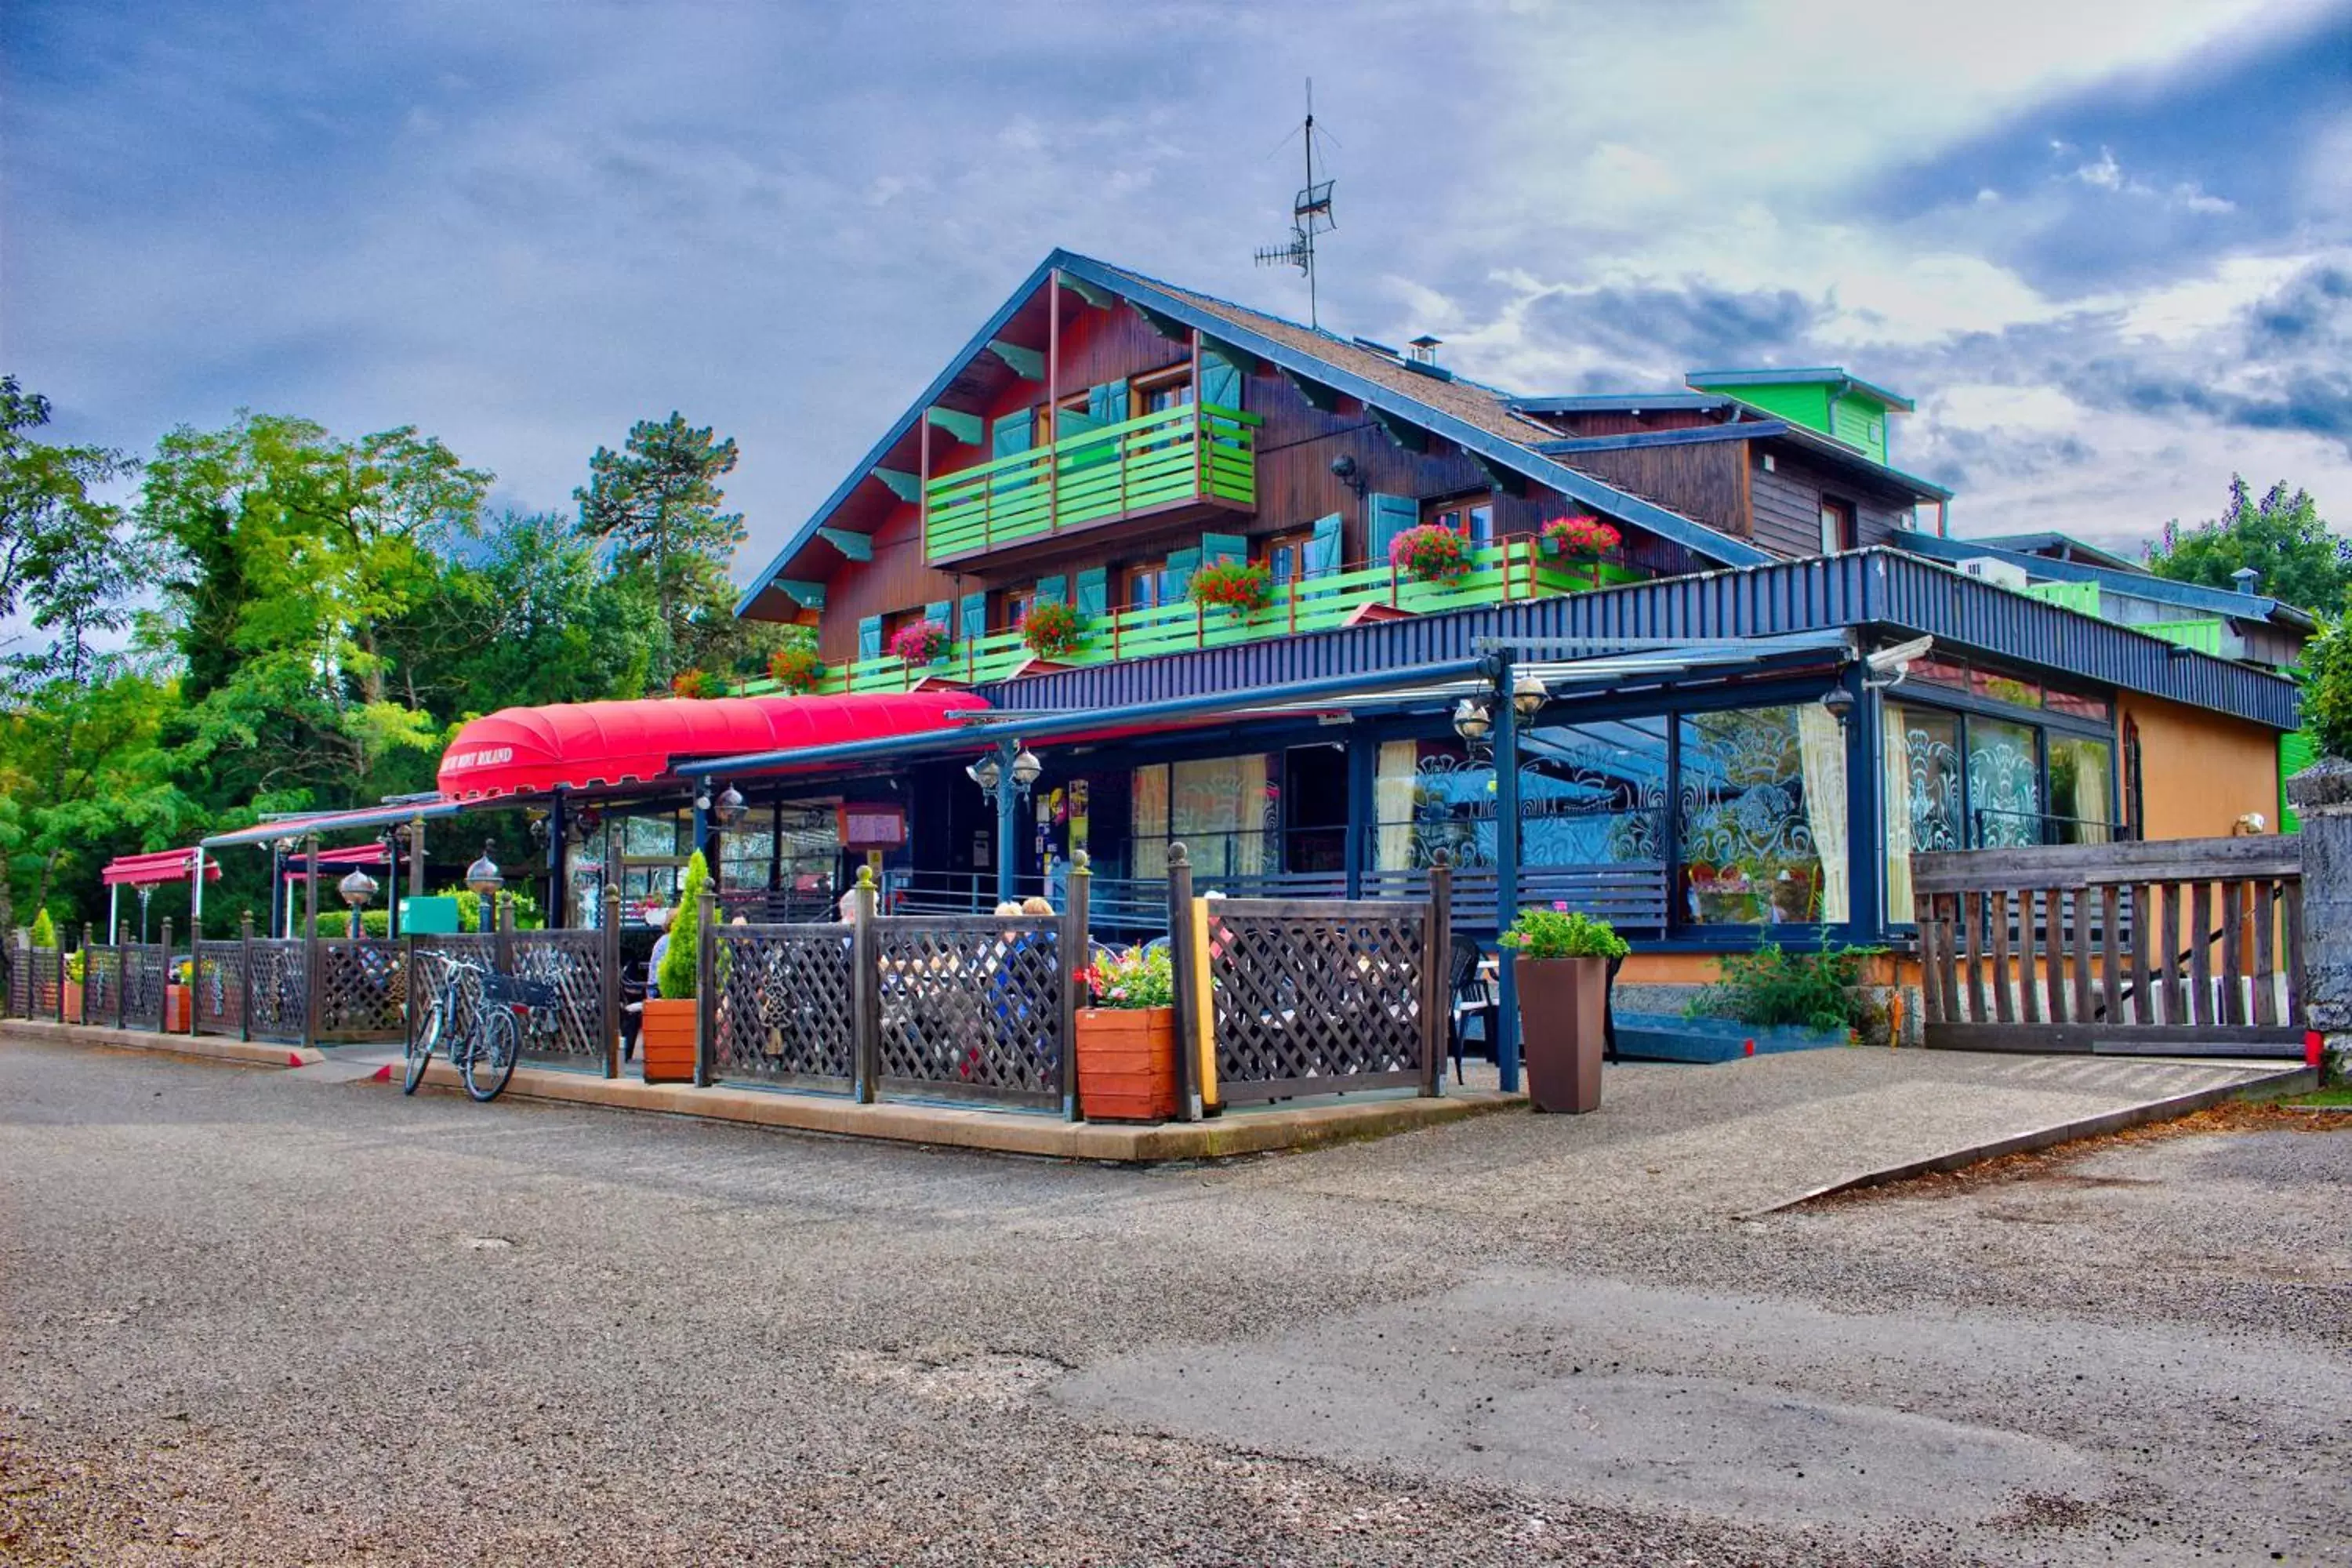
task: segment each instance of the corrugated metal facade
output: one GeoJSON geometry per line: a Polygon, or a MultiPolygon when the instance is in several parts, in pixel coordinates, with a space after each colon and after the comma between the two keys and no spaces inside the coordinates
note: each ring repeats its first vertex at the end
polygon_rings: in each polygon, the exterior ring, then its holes
{"type": "Polygon", "coordinates": [[[1759,636],[1866,626],[1934,636],[1941,645],[2209,709],[2291,731],[2297,722],[2294,683],[2238,665],[2168,647],[2157,639],[2015,594],[1899,552],[1873,549],[1849,554],[1668,579],[1641,584],[1029,677],[982,689],[994,705],[1015,709],[1084,711],[1228,690],[1244,691],[1477,656],[1481,639],[1528,637],[1687,639],[1759,636]]]}

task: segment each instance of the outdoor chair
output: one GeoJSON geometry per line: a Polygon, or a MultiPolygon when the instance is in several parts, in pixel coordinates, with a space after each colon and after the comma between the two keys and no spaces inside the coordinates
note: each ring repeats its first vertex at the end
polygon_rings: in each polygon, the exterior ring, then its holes
{"type": "Polygon", "coordinates": [[[1486,1056],[1492,1060],[1498,1034],[1500,1012],[1495,984],[1481,973],[1482,951],[1475,939],[1456,932],[1452,938],[1448,986],[1450,1046],[1457,1083],[1464,1082],[1463,1068],[1465,1038],[1470,1023],[1479,1024],[1486,1056]]]}

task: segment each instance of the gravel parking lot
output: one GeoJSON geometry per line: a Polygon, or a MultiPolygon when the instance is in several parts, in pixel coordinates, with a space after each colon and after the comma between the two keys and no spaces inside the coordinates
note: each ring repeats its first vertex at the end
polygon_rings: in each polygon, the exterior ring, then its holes
{"type": "MultiPolygon", "coordinates": [[[[34,1563],[1906,1563],[2344,1561],[2352,1556],[2352,1136],[2239,1115],[2233,1131],[2164,1134],[1742,1222],[1675,1167],[1680,1132],[1629,1139],[1601,1121],[1494,1116],[1373,1144],[1211,1169],[1108,1170],[881,1146],[562,1107],[403,1098],[380,1087],[0,1040],[0,1561],[34,1563]]],[[[1892,1073],[1829,1055],[1714,1068],[1782,1129],[1805,1122],[1797,1074],[1892,1073]]],[[[1715,1183],[1746,1136],[1773,1182],[1790,1173],[1769,1136],[1727,1122],[1706,1168],[1715,1183]]]]}

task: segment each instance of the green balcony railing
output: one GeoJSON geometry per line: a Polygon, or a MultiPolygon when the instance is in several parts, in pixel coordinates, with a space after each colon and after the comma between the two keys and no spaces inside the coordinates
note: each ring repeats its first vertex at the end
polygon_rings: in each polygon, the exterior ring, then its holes
{"type": "Polygon", "coordinates": [[[1213,499],[1249,512],[1255,509],[1255,434],[1260,416],[1214,405],[1186,405],[1057,440],[1050,445],[932,479],[925,486],[924,530],[926,559],[934,562],[968,556],[1038,536],[1185,502],[1213,499]]]}
{"type": "MultiPolygon", "coordinates": [[[[1283,637],[1341,626],[1375,606],[1402,613],[1430,614],[1640,582],[1645,574],[1613,562],[1568,562],[1549,554],[1534,537],[1514,537],[1472,552],[1472,569],[1451,582],[1423,582],[1386,563],[1364,563],[1275,586],[1273,604],[1255,615],[1186,603],[1148,609],[1116,609],[1088,620],[1082,647],[1052,661],[1063,666],[1085,666],[1283,637]]],[[[973,684],[1009,677],[1034,657],[1017,630],[1008,629],[954,642],[936,661],[913,668],[888,655],[828,668],[818,691],[901,691],[928,678],[973,684]]],[[[756,682],[745,689],[747,695],[774,689],[772,683],[756,682]]]]}

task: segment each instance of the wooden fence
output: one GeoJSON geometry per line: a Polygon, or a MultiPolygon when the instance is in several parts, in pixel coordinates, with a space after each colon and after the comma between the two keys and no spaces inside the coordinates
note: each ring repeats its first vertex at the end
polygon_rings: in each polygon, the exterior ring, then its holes
{"type": "Polygon", "coordinates": [[[2302,1048],[2302,863],[2297,838],[2266,836],[1952,852],[1913,856],[1912,871],[1920,938],[1925,1043],[1930,1047],[2038,1052],[2299,1055],[2302,1048]]]}

